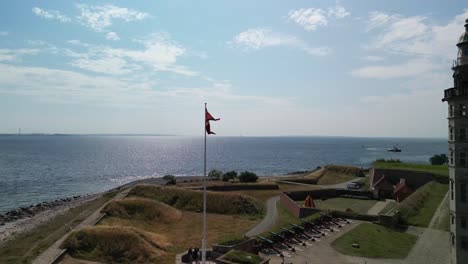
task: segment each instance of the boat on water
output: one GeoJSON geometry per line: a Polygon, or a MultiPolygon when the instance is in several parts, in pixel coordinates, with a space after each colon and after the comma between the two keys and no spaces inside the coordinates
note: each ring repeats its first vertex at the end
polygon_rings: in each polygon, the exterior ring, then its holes
{"type": "Polygon", "coordinates": [[[396,146],[392,146],[394,147],[392,148],[387,149],[387,151],[392,152],[401,152],[402,150],[396,146]]]}

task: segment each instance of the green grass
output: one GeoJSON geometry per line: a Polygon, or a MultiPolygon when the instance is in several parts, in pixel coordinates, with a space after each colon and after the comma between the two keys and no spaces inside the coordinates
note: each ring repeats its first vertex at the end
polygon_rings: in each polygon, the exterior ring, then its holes
{"type": "Polygon", "coordinates": [[[118,217],[124,219],[128,219],[146,221],[167,222],[174,221],[180,219],[181,215],[180,211],[172,207],[160,202],[151,199],[139,198],[129,198],[121,200],[111,202],[101,211],[110,217],[118,217]]]}
{"type": "Polygon", "coordinates": [[[401,214],[401,218],[406,224],[411,225],[423,227],[427,227],[429,224],[437,208],[441,202],[448,190],[448,185],[439,183],[433,181],[426,184],[413,193],[397,206],[394,210],[398,210],[401,214]]]}
{"type": "Polygon", "coordinates": [[[362,170],[359,168],[351,166],[335,165],[329,165],[325,166],[325,172],[318,180],[317,184],[323,185],[327,185],[340,183],[349,181],[354,179],[360,176],[362,176],[362,170]]]}
{"type": "Polygon", "coordinates": [[[435,224],[433,227],[433,228],[445,231],[450,231],[450,222],[449,203],[449,199],[446,199],[442,205],[441,210],[440,218],[436,220],[435,224]]]}
{"type": "Polygon", "coordinates": [[[92,213],[97,210],[118,193],[115,191],[106,194],[101,197],[71,209],[64,213],[55,217],[30,231],[20,234],[7,242],[0,246],[0,263],[4,264],[23,263],[29,263],[61,237],[69,232],[70,228],[73,228],[85,219],[92,213]]]}
{"type": "Polygon", "coordinates": [[[367,223],[362,223],[344,235],[332,242],[332,246],[338,251],[343,254],[371,258],[379,258],[402,259],[407,256],[417,240],[417,236],[393,230],[379,225],[367,223]],[[359,244],[360,248],[356,248],[352,247],[353,242],[359,244]]]}
{"type": "Polygon", "coordinates": [[[424,164],[402,163],[394,163],[378,162],[374,162],[373,164],[374,168],[389,169],[411,170],[418,171],[427,172],[432,173],[437,175],[448,176],[448,166],[446,165],[434,165],[424,164]]]}
{"type": "MultiPolygon", "coordinates": [[[[192,211],[201,211],[203,208],[203,192],[199,191],[190,190],[174,187],[163,187],[152,185],[137,185],[129,193],[129,197],[140,197],[152,199],[165,203],[178,209],[192,211]]],[[[216,192],[207,192],[207,212],[212,213],[238,215],[248,215],[252,217],[262,217],[264,205],[260,202],[252,197],[236,193],[216,192]]]]}
{"type": "Polygon", "coordinates": [[[77,258],[103,262],[106,263],[158,263],[166,254],[166,249],[168,245],[164,238],[151,233],[145,232],[134,228],[120,227],[106,227],[100,226],[98,227],[88,227],[73,233],[64,242],[63,247],[68,249],[68,253],[72,256],[77,258]]]}
{"type": "Polygon", "coordinates": [[[244,241],[248,238],[247,237],[243,235],[237,234],[228,234],[221,238],[218,243],[219,245],[223,245],[228,246],[235,245],[244,241]]]}
{"type": "MultiPolygon", "coordinates": [[[[378,201],[372,200],[365,200],[359,199],[343,198],[337,197],[339,198],[332,198],[325,200],[315,199],[314,202],[317,208],[324,210],[348,211],[350,210],[357,213],[366,214],[368,211],[378,201]]],[[[298,201],[297,203],[302,206],[304,203],[304,201],[298,201]]]]}
{"type": "Polygon", "coordinates": [[[380,213],[381,214],[385,214],[393,210],[398,204],[399,203],[393,202],[389,202],[380,213]]]}
{"type": "Polygon", "coordinates": [[[223,256],[223,258],[227,260],[235,263],[244,264],[257,264],[261,262],[261,258],[257,255],[241,251],[233,250],[232,250],[223,256]]]}

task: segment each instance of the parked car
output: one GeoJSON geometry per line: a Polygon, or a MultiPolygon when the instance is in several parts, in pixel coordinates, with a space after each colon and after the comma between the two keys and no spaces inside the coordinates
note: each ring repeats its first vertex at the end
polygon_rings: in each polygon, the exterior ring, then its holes
{"type": "Polygon", "coordinates": [[[364,186],[364,183],[360,182],[351,182],[347,184],[347,188],[350,189],[359,189],[364,186]]]}

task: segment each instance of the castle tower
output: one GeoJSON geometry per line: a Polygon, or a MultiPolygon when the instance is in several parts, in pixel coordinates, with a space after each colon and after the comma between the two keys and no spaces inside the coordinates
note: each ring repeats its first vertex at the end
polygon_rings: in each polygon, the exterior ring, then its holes
{"type": "Polygon", "coordinates": [[[451,254],[450,261],[451,264],[457,264],[468,263],[468,159],[468,57],[468,18],[465,25],[465,31],[461,36],[457,44],[458,50],[457,60],[453,64],[452,70],[453,70],[454,87],[445,90],[443,101],[448,102],[449,144],[449,182],[450,220],[450,230],[451,234],[450,243],[450,250],[451,254]]]}

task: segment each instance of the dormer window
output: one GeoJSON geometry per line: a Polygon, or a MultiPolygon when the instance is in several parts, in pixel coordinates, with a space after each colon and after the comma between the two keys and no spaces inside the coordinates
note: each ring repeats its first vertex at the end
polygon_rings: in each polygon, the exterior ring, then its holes
{"type": "Polygon", "coordinates": [[[460,104],[459,107],[459,116],[466,116],[466,105],[464,104],[460,104]]]}

